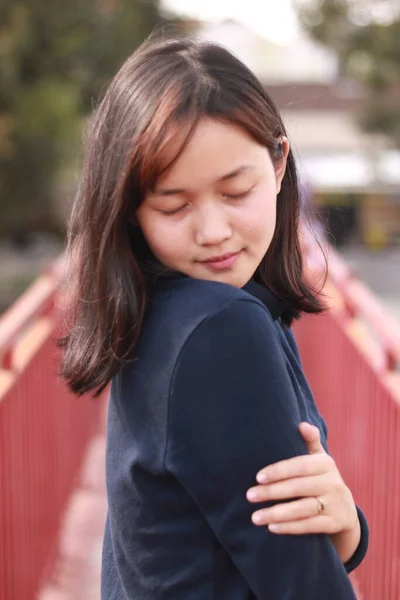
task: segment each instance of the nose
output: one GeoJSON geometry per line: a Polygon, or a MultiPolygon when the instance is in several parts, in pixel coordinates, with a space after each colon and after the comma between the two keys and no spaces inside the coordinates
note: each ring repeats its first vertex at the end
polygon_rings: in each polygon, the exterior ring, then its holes
{"type": "Polygon", "coordinates": [[[217,247],[232,236],[232,228],[228,216],[222,207],[218,207],[212,202],[210,202],[198,209],[195,219],[195,239],[197,244],[203,246],[215,246],[217,247]]]}

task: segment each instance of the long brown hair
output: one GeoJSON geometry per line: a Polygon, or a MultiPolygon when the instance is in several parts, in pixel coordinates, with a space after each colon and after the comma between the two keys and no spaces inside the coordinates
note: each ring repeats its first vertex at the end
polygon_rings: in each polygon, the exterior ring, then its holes
{"type": "MultiPolygon", "coordinates": [[[[72,212],[68,240],[69,271],[68,288],[67,332],[59,343],[64,349],[61,371],[71,390],[80,395],[90,390],[100,393],[121,367],[134,356],[154,278],[164,269],[155,259],[134,219],[135,211],[158,178],[174,161],[165,164],[164,150],[177,133],[184,131],[184,138],[175,161],[191,137],[200,118],[206,116],[241,125],[259,143],[268,148],[273,162],[279,161],[282,153],[279,141],[286,131],[276,107],[254,74],[228,51],[218,45],[185,38],[156,37],[148,40],[125,62],[109,86],[91,121],[80,185],[72,212]]],[[[302,312],[318,313],[321,307],[313,291],[303,278],[303,268],[298,236],[299,214],[299,194],[295,161],[291,150],[277,205],[277,225],[269,250],[253,277],[283,299],[291,309],[284,314],[287,325],[302,312]]]]}

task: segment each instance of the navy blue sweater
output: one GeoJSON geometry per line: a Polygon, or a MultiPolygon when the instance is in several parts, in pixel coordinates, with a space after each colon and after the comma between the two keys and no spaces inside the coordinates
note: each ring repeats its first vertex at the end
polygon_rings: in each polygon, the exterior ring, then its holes
{"type": "Polygon", "coordinates": [[[134,362],[124,368],[112,382],[109,411],[106,462],[108,509],[103,549],[102,582],[102,600],[355,600],[347,573],[362,561],[368,544],[368,528],[364,517],[359,509],[362,534],[360,545],[350,562],[343,565],[328,535],[280,536],[252,524],[251,515],[256,508],[246,500],[246,490],[255,484],[256,472],[266,465],[308,452],[298,430],[299,422],[305,420],[318,426],[326,448],[326,431],[303,373],[293,335],[280,321],[282,305],[268,290],[252,281],[241,290],[228,285],[180,276],[160,283],[152,299],[134,362]]]}

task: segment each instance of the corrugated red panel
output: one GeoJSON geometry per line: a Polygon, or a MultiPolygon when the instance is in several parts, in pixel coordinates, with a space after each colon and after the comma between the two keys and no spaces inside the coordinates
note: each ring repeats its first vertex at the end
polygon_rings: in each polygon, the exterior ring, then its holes
{"type": "Polygon", "coordinates": [[[102,409],[102,400],[80,399],[70,394],[57,376],[57,356],[54,341],[61,314],[55,307],[55,296],[58,284],[57,278],[49,274],[37,280],[33,285],[0,320],[0,354],[1,382],[7,381],[0,394],[0,600],[33,600],[52,565],[55,555],[64,511],[79,475],[86,448],[100,426],[99,419],[102,409]],[[26,333],[31,324],[39,326],[38,335],[26,333]]]}
{"type": "Polygon", "coordinates": [[[371,535],[369,553],[356,574],[358,584],[363,600],[400,600],[400,468],[400,406],[393,391],[386,386],[384,375],[376,371],[347,333],[345,322],[339,313],[329,312],[320,317],[307,316],[297,323],[295,329],[304,367],[321,413],[329,424],[329,446],[343,476],[366,515],[370,526],[371,535]]]}
{"type": "Polygon", "coordinates": [[[51,339],[47,339],[30,363],[0,403],[0,485],[1,493],[0,516],[0,562],[2,570],[0,581],[0,599],[5,600],[28,600],[34,597],[56,548],[62,515],[79,473],[81,462],[88,442],[97,431],[100,401],[74,398],[57,379],[54,346],[51,339]]]}

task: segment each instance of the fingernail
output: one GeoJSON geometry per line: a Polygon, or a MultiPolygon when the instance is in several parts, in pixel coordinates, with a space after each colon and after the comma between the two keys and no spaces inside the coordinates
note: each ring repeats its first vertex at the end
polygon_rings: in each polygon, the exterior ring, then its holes
{"type": "Polygon", "coordinates": [[[267,483],[268,479],[267,475],[264,473],[262,472],[258,474],[256,478],[259,483],[267,483]]]}
{"type": "Polygon", "coordinates": [[[268,524],[268,528],[271,532],[275,532],[279,531],[279,525],[274,524],[270,524],[269,526],[268,524]]]}
{"type": "Polygon", "coordinates": [[[247,492],[247,498],[250,500],[256,500],[260,497],[259,496],[256,490],[251,490],[247,492]]]}
{"type": "Polygon", "coordinates": [[[252,519],[254,523],[260,523],[262,519],[262,518],[261,514],[257,513],[256,513],[252,515],[252,519]]]}

